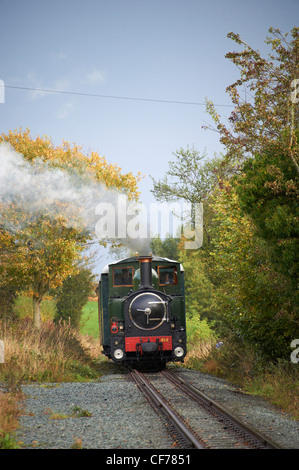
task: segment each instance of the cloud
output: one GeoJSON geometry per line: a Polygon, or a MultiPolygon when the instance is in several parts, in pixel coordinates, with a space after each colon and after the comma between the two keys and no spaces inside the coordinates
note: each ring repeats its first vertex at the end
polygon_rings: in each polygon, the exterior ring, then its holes
{"type": "Polygon", "coordinates": [[[85,75],[84,82],[85,84],[94,85],[102,84],[106,82],[106,73],[105,71],[93,68],[90,72],[85,75]]]}
{"type": "Polygon", "coordinates": [[[67,118],[75,111],[76,105],[76,97],[68,94],[72,92],[77,93],[83,92],[88,93],[90,87],[99,86],[106,82],[106,71],[95,68],[91,68],[89,71],[77,70],[70,79],[62,77],[58,78],[51,82],[44,83],[44,80],[34,71],[28,72],[26,77],[27,81],[27,86],[33,89],[26,92],[26,100],[30,102],[37,101],[48,97],[55,96],[55,91],[60,92],[65,92],[65,94],[56,95],[61,97],[60,106],[56,107],[55,112],[56,118],[61,120],[67,118]],[[47,90],[51,90],[51,92],[45,91],[47,90]]]}
{"type": "Polygon", "coordinates": [[[44,96],[48,95],[48,93],[44,91],[40,91],[40,89],[47,88],[43,86],[42,80],[38,77],[34,71],[32,73],[32,71],[27,74],[27,79],[29,83],[28,85],[32,88],[36,88],[36,90],[34,90],[28,91],[27,98],[28,101],[33,101],[37,99],[43,98],[44,96]]]}
{"type": "Polygon", "coordinates": [[[49,92],[42,90],[61,91],[69,91],[71,87],[71,83],[68,79],[62,78],[55,80],[54,84],[44,84],[42,79],[39,78],[35,72],[29,72],[27,75],[28,87],[36,89],[28,91],[27,98],[28,101],[32,101],[43,98],[46,96],[49,96],[49,92]]]}
{"type": "Polygon", "coordinates": [[[70,113],[74,110],[74,105],[72,101],[69,101],[65,103],[64,104],[60,109],[57,114],[57,118],[60,119],[64,119],[68,117],[70,113]]]}

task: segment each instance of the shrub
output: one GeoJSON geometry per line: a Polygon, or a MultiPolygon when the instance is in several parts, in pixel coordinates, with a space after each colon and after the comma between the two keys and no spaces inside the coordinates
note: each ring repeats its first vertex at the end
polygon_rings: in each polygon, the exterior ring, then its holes
{"type": "Polygon", "coordinates": [[[92,289],[92,284],[93,276],[90,270],[85,269],[81,269],[77,274],[70,276],[64,281],[62,285],[55,293],[58,299],[56,304],[57,312],[53,320],[57,323],[62,319],[70,323],[74,328],[79,328],[83,308],[87,301],[92,289]]]}
{"type": "Polygon", "coordinates": [[[9,284],[0,285],[0,319],[9,319],[7,318],[13,319],[14,317],[13,307],[15,300],[17,296],[17,293],[15,288],[9,284]]]}

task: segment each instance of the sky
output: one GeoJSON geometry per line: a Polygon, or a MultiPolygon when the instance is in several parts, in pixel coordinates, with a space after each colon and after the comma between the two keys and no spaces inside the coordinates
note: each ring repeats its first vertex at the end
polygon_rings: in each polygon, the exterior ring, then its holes
{"type": "Polygon", "coordinates": [[[47,135],[57,146],[64,140],[81,145],[85,151],[96,151],[110,162],[120,166],[123,172],[141,173],[145,176],[140,184],[141,201],[147,204],[155,202],[150,175],[157,180],[163,178],[175,151],[181,148],[194,147],[201,153],[205,151],[209,157],[223,151],[218,134],[202,128],[212,120],[205,111],[204,99],[212,100],[223,119],[228,117],[232,108],[225,88],[238,78],[238,69],[224,56],[228,52],[239,48],[227,35],[230,31],[239,33],[243,40],[266,55],[269,51],[264,41],[271,26],[287,32],[299,24],[299,0],[209,0],[48,0],[0,0],[0,78],[5,84],[5,95],[0,104],[0,131],[6,133],[9,129],[29,128],[33,137],[47,135]],[[63,91],[68,93],[49,93],[10,87],[19,87],[63,91]]]}

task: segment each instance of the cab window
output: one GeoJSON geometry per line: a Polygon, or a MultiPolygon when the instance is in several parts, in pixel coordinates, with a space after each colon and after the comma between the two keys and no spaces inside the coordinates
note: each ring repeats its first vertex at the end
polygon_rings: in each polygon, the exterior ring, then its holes
{"type": "Polygon", "coordinates": [[[177,271],[176,267],[158,267],[159,283],[160,286],[167,285],[176,285],[177,283],[177,271]]]}
{"type": "Polygon", "coordinates": [[[132,266],[127,268],[113,268],[113,286],[129,286],[127,287],[133,286],[133,270],[132,266]]]}

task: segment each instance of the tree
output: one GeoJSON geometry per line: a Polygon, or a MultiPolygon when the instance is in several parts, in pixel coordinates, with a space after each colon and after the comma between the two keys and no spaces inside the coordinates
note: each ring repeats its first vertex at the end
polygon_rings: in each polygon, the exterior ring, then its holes
{"type": "Polygon", "coordinates": [[[267,242],[257,235],[255,226],[250,217],[242,212],[236,190],[230,182],[226,182],[213,195],[213,206],[214,214],[218,221],[217,230],[214,234],[214,247],[210,254],[209,267],[209,276],[214,285],[213,298],[214,311],[230,331],[252,345],[258,353],[275,360],[289,355],[289,346],[298,328],[298,319],[296,312],[292,282],[288,277],[276,270],[271,259],[271,251],[267,242]]]}
{"type": "Polygon", "coordinates": [[[226,126],[211,102],[207,102],[207,109],[214,121],[222,143],[226,148],[226,155],[219,160],[204,161],[196,151],[179,151],[166,176],[161,182],[154,182],[154,192],[159,200],[170,200],[184,198],[192,202],[203,202],[205,239],[202,248],[194,252],[181,249],[180,258],[186,269],[186,291],[187,307],[192,316],[201,315],[214,320],[245,342],[253,345],[257,353],[272,359],[288,356],[291,340],[297,335],[298,327],[297,297],[295,289],[297,284],[298,220],[298,136],[295,132],[299,122],[298,87],[294,90],[298,83],[299,28],[293,28],[290,40],[278,30],[269,29],[273,37],[266,39],[273,51],[267,60],[234,34],[228,34],[236,43],[246,48],[240,52],[233,52],[226,55],[240,70],[240,78],[227,89],[235,106],[226,126]],[[241,97],[240,87],[245,93],[241,97]]]}
{"type": "Polygon", "coordinates": [[[89,156],[84,155],[80,147],[65,142],[56,148],[47,137],[33,139],[28,130],[11,132],[0,137],[0,143],[7,145],[1,146],[3,171],[1,175],[0,208],[0,256],[2,263],[0,274],[11,283],[25,287],[31,292],[33,303],[33,317],[35,326],[40,327],[40,303],[49,289],[60,286],[64,279],[77,271],[78,260],[83,256],[83,250],[92,238],[86,218],[90,208],[89,204],[97,191],[101,196],[101,188],[109,187],[115,190],[123,189],[129,199],[138,199],[137,182],[141,175],[135,177],[131,174],[121,175],[121,169],[115,165],[108,164],[104,158],[93,152],[89,156]],[[18,154],[10,151],[12,147],[18,154]]]}
{"type": "Polygon", "coordinates": [[[166,237],[163,241],[158,235],[158,237],[151,239],[151,248],[154,255],[163,257],[175,260],[179,260],[178,242],[179,240],[170,236],[166,237]]]}
{"type": "Polygon", "coordinates": [[[12,310],[14,302],[17,296],[18,289],[20,289],[22,285],[22,281],[19,277],[17,284],[14,280],[9,274],[6,268],[7,265],[10,264],[12,254],[14,250],[14,243],[13,238],[8,236],[0,227],[0,294],[0,318],[11,318],[13,315],[12,310]]]}
{"type": "Polygon", "coordinates": [[[216,124],[220,139],[226,148],[225,162],[227,171],[214,194],[213,210],[217,223],[210,271],[213,281],[217,285],[215,302],[219,312],[231,328],[265,354],[273,358],[284,357],[289,353],[289,344],[298,330],[297,294],[298,210],[298,134],[296,129],[299,122],[298,90],[299,62],[299,28],[292,28],[290,40],[277,29],[270,28],[271,35],[266,42],[273,49],[266,60],[236,34],[230,32],[228,36],[244,48],[241,52],[231,52],[226,55],[240,70],[240,78],[226,89],[235,107],[226,126],[211,102],[207,102],[207,109],[216,124]]]}
{"type": "Polygon", "coordinates": [[[299,216],[298,204],[299,186],[299,177],[290,159],[286,158],[284,145],[272,144],[261,153],[256,155],[254,160],[250,160],[244,164],[242,174],[232,182],[236,188],[242,210],[249,215],[254,223],[257,235],[265,240],[271,253],[271,260],[276,269],[281,272],[291,280],[295,293],[297,289],[298,275],[298,254],[299,248],[298,244],[299,236],[298,220],[299,216]]]}
{"type": "Polygon", "coordinates": [[[257,153],[261,153],[265,147],[274,142],[280,142],[284,145],[286,157],[290,159],[296,170],[299,174],[298,146],[295,132],[299,122],[298,89],[297,82],[299,75],[299,27],[294,27],[291,32],[292,39],[288,41],[288,33],[283,35],[279,29],[270,28],[269,32],[273,35],[267,38],[266,43],[271,46],[273,52],[269,54],[269,59],[263,58],[259,51],[255,50],[243,41],[238,34],[229,33],[228,37],[246,48],[239,52],[231,52],[225,55],[240,69],[240,78],[226,89],[229,94],[235,107],[230,116],[228,127],[224,124],[211,101],[207,101],[207,110],[212,117],[220,134],[220,140],[226,148],[226,161],[238,168],[241,162],[257,153]],[[243,92],[243,98],[240,94],[239,87],[243,92]]]}
{"type": "Polygon", "coordinates": [[[139,196],[138,187],[138,183],[142,178],[139,171],[135,177],[131,172],[123,174],[121,172],[121,168],[114,164],[108,163],[105,157],[101,156],[96,152],[84,153],[82,147],[75,144],[71,144],[67,141],[63,141],[61,145],[55,146],[47,136],[33,138],[30,134],[29,128],[24,131],[16,129],[0,136],[0,143],[8,143],[14,150],[22,155],[26,162],[34,163],[39,160],[43,163],[46,163],[48,167],[60,169],[71,174],[80,176],[90,184],[93,182],[98,183],[102,183],[107,187],[123,191],[127,194],[129,199],[133,199],[137,200],[139,196]]]}
{"type": "Polygon", "coordinates": [[[66,226],[66,222],[62,217],[53,218],[45,215],[41,215],[33,221],[23,224],[21,229],[17,231],[14,235],[2,231],[0,248],[3,253],[3,247],[9,236],[10,240],[10,248],[6,251],[9,256],[3,263],[2,268],[5,272],[6,277],[12,283],[20,284],[31,294],[33,303],[33,315],[34,325],[39,329],[41,320],[40,313],[40,305],[45,295],[51,287],[54,288],[62,283],[63,279],[72,273],[77,270],[76,264],[84,247],[87,237],[85,233],[66,226]]]}
{"type": "MultiPolygon", "coordinates": [[[[209,219],[209,207],[208,200],[213,188],[217,185],[219,180],[222,176],[224,169],[221,156],[208,159],[205,151],[201,154],[194,148],[185,150],[181,149],[172,154],[175,156],[174,161],[169,162],[169,169],[166,173],[165,177],[160,181],[155,181],[152,177],[153,183],[153,188],[151,191],[155,196],[158,201],[177,201],[184,200],[191,204],[191,211],[196,203],[205,203],[204,210],[205,215],[203,225],[207,240],[210,240],[208,223],[209,219]]],[[[192,221],[193,213],[191,213],[191,225],[192,221]]]]}
{"type": "Polygon", "coordinates": [[[221,157],[216,156],[212,159],[207,159],[207,155],[205,151],[201,154],[194,148],[185,150],[181,148],[173,154],[175,157],[174,161],[169,162],[169,168],[163,180],[156,182],[152,177],[153,183],[152,191],[158,201],[172,201],[184,199],[193,204],[204,201],[210,194],[212,189],[217,182],[221,171],[221,157]]]}
{"type": "Polygon", "coordinates": [[[207,251],[203,248],[196,250],[186,250],[183,248],[184,244],[181,240],[180,246],[180,254],[179,258],[184,268],[185,274],[186,309],[186,311],[188,318],[207,320],[210,322],[215,322],[215,310],[212,303],[213,297],[213,291],[215,287],[211,281],[209,274],[207,260],[207,251]]]}

